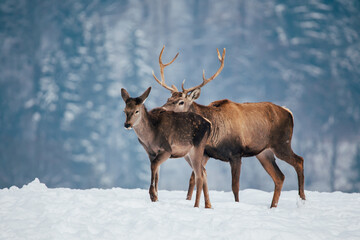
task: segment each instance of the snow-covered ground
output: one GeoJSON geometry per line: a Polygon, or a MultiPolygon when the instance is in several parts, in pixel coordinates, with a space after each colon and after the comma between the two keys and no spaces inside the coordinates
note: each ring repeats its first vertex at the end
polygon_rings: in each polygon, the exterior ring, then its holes
{"type": "Polygon", "coordinates": [[[193,208],[194,202],[185,200],[186,193],[182,191],[159,191],[159,201],[155,203],[150,202],[147,190],[139,189],[125,189],[117,188],[106,190],[97,189],[81,190],[66,189],[62,188],[49,189],[37,179],[21,188],[14,187],[0,190],[0,239],[8,240],[21,239],[62,239],[66,240],[73,239],[212,239],[321,239],[360,239],[360,193],[347,194],[339,192],[329,193],[323,193],[307,191],[307,200],[303,202],[299,200],[296,191],[283,191],[277,209],[269,209],[272,193],[256,190],[244,190],[240,192],[240,203],[235,203],[231,192],[209,191],[213,209],[205,209],[203,201],[201,208],[193,208]]]}

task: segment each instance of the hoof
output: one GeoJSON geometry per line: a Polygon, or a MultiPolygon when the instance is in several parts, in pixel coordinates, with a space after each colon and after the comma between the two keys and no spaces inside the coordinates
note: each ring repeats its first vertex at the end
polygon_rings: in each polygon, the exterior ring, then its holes
{"type": "Polygon", "coordinates": [[[191,200],[191,196],[187,196],[186,199],[187,200],[191,200]]]}
{"type": "Polygon", "coordinates": [[[306,199],[305,195],[300,195],[300,197],[302,200],[306,200],[306,199]]]}
{"type": "Polygon", "coordinates": [[[275,204],[271,204],[270,208],[276,208],[277,207],[277,203],[275,204]]]}
{"type": "Polygon", "coordinates": [[[157,195],[153,194],[150,194],[150,198],[152,202],[154,202],[158,201],[158,199],[157,195]]]}

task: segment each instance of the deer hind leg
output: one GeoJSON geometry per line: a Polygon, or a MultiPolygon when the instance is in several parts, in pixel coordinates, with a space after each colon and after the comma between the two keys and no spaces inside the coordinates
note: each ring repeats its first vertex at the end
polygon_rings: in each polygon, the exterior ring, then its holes
{"type": "Polygon", "coordinates": [[[304,169],[303,167],[304,161],[302,157],[295,154],[292,150],[290,145],[285,145],[287,146],[283,146],[275,148],[273,150],[275,154],[279,159],[283,160],[293,166],[297,174],[298,178],[298,184],[299,194],[300,198],[304,200],[306,199],[304,191],[304,169]]]}
{"type": "Polygon", "coordinates": [[[202,163],[203,177],[203,191],[205,202],[205,208],[211,208],[211,202],[210,202],[208,186],[207,179],[207,173],[205,168],[206,164],[209,159],[209,157],[205,155],[204,155],[202,159],[202,163]]]}
{"type": "Polygon", "coordinates": [[[275,187],[274,189],[274,193],[271,205],[271,209],[273,207],[277,207],[281,191],[285,177],[279,168],[275,161],[274,153],[271,150],[267,149],[262,152],[256,156],[268,174],[270,175],[274,182],[275,187]]]}
{"type": "MultiPolygon", "coordinates": [[[[186,200],[191,200],[192,196],[195,186],[195,174],[193,170],[192,173],[190,177],[188,190],[186,200]]],[[[186,161],[187,161],[191,168],[193,168],[191,164],[191,160],[190,160],[189,156],[186,156],[184,157],[186,161]]]]}
{"type": "Polygon", "coordinates": [[[234,195],[235,201],[235,202],[239,202],[239,183],[240,179],[241,167],[242,161],[241,163],[241,158],[238,158],[231,161],[230,162],[231,171],[232,179],[232,190],[234,195]]]}
{"type": "Polygon", "coordinates": [[[204,168],[202,163],[202,159],[204,151],[204,149],[200,147],[194,147],[190,152],[191,165],[192,165],[194,172],[195,176],[196,190],[196,198],[195,202],[194,207],[199,207],[201,196],[201,192],[204,191],[205,204],[205,208],[211,208],[211,205],[209,197],[207,182],[206,170],[204,168]]]}
{"type": "Polygon", "coordinates": [[[203,176],[203,191],[205,202],[205,208],[211,208],[211,205],[209,195],[208,185],[207,180],[207,175],[206,170],[203,166],[203,172],[202,170],[203,176]]]}
{"type": "Polygon", "coordinates": [[[196,183],[196,197],[194,207],[199,207],[200,202],[201,194],[203,187],[203,172],[201,168],[201,164],[194,164],[195,181],[196,183]]]}
{"type": "MultiPolygon", "coordinates": [[[[189,181],[189,185],[188,189],[187,196],[186,200],[190,200],[192,199],[192,195],[195,187],[195,174],[193,170],[189,181]]],[[[202,163],[204,167],[209,159],[209,157],[204,155],[203,158],[202,163]]],[[[189,164],[192,167],[190,158],[187,156],[185,156],[185,159],[189,164]]]]}
{"type": "Polygon", "coordinates": [[[186,200],[190,200],[192,199],[192,195],[195,187],[195,174],[193,170],[191,176],[192,177],[190,177],[188,190],[186,200]]]}

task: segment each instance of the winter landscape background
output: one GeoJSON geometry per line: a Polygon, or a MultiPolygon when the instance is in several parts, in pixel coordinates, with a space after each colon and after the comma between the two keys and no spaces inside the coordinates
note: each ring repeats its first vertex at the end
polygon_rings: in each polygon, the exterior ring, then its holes
{"type": "MultiPolygon", "coordinates": [[[[0,189],[15,185],[20,187],[38,178],[49,187],[90,188],[148,188],[150,179],[149,161],[145,152],[137,141],[135,133],[124,129],[123,103],[119,91],[123,86],[133,95],[139,95],[149,86],[154,87],[146,103],[149,109],[164,104],[171,93],[154,82],[151,71],[159,75],[158,56],[162,46],[167,45],[163,58],[166,63],[179,51],[179,57],[165,72],[167,83],[180,87],[184,78],[188,87],[201,83],[203,68],[209,76],[220,66],[216,56],[216,48],[227,50],[224,70],[216,79],[203,88],[198,103],[205,104],[224,98],[239,102],[270,101],[291,109],[295,120],[293,150],[305,158],[305,181],[307,190],[360,192],[360,2],[356,0],[326,0],[286,1],[235,0],[225,1],[205,0],[169,1],[165,0],[149,1],[102,1],[98,0],[78,1],[2,0],[0,4],[0,189]]],[[[162,165],[160,176],[160,189],[175,190],[186,190],[191,169],[183,159],[171,159],[162,165]]],[[[240,189],[253,188],[269,191],[273,191],[273,182],[255,158],[243,158],[240,189]]],[[[210,189],[230,191],[230,169],[228,164],[215,160],[209,160],[207,167],[210,189]]],[[[284,190],[297,189],[297,178],[293,168],[278,160],[279,165],[286,176],[284,190]]]]}

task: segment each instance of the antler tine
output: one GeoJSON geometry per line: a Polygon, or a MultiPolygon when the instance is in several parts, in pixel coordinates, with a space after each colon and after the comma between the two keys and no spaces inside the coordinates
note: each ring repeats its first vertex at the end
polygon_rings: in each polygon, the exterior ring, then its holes
{"type": "Polygon", "coordinates": [[[162,59],[162,55],[165,48],[165,45],[164,45],[160,53],[159,57],[160,73],[161,77],[161,81],[155,76],[154,71],[152,73],[154,78],[160,85],[169,90],[172,92],[176,92],[179,90],[173,85],[170,87],[165,84],[164,72],[164,68],[168,66],[174,62],[177,57],[178,57],[179,53],[176,54],[176,55],[169,63],[163,64],[162,59]]]}
{"type": "Polygon", "coordinates": [[[226,49],[224,47],[223,52],[222,56],[221,57],[218,48],[217,50],[218,58],[221,64],[220,68],[217,71],[213,76],[208,79],[205,79],[205,72],[203,69],[203,81],[206,82],[205,84],[209,82],[218,76],[222,70],[224,66],[224,62],[226,49]]]}
{"type": "Polygon", "coordinates": [[[175,91],[177,91],[176,86],[175,89],[168,86],[162,81],[158,80],[158,79],[155,75],[153,70],[152,73],[152,74],[154,78],[160,85],[169,90],[172,92],[175,91]]]}
{"type": "Polygon", "coordinates": [[[211,77],[207,79],[205,77],[205,70],[203,70],[203,81],[200,85],[187,89],[184,88],[184,82],[182,83],[182,87],[183,93],[187,94],[187,93],[192,91],[198,88],[200,88],[202,87],[211,81],[218,76],[221,72],[224,66],[224,63],[226,50],[224,47],[223,52],[221,57],[219,50],[217,48],[217,52],[218,58],[221,64],[219,68],[215,74],[211,77]]]}
{"type": "MultiPolygon", "coordinates": [[[[182,89],[182,90],[185,94],[186,89],[184,88],[185,78],[182,83],[182,87],[181,85],[182,89]]],[[[187,92],[186,91],[186,93],[187,93],[187,92]]]]}

